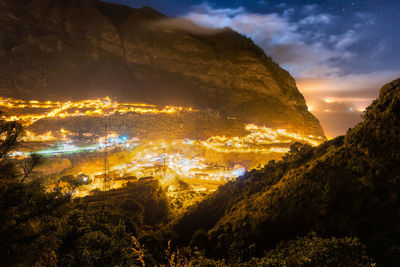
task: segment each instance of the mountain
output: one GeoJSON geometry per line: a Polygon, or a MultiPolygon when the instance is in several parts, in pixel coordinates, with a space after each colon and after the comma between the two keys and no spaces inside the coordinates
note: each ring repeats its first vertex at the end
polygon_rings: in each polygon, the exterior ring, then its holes
{"type": "Polygon", "coordinates": [[[381,266],[400,266],[400,197],[400,78],[386,85],[381,89],[379,97],[367,108],[362,121],[345,135],[326,142],[315,148],[306,145],[296,144],[292,145],[291,152],[278,162],[272,161],[261,169],[252,170],[234,182],[229,182],[196,206],[172,225],[176,235],[176,241],[181,244],[195,244],[217,257],[228,254],[233,247],[243,251],[252,246],[259,255],[273,248],[282,241],[303,237],[312,231],[323,238],[340,237],[358,237],[366,246],[368,254],[381,266]]]}
{"type": "Polygon", "coordinates": [[[30,99],[82,99],[108,96],[127,101],[143,101],[155,104],[190,106],[201,109],[214,109],[225,115],[242,118],[248,122],[263,124],[267,126],[298,130],[318,136],[324,136],[318,121],[308,110],[304,98],[299,92],[291,75],[280,67],[249,39],[228,28],[217,30],[203,28],[183,19],[170,19],[150,8],[133,9],[128,7],[94,0],[0,0],[0,95],[30,99]]]}

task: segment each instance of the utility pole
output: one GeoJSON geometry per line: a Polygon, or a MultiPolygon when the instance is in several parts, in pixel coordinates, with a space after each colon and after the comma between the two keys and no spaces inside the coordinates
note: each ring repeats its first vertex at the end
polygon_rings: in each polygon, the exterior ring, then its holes
{"type": "Polygon", "coordinates": [[[108,176],[109,170],[108,151],[107,152],[108,140],[107,135],[108,130],[107,119],[108,119],[107,115],[105,115],[104,120],[104,150],[103,169],[103,202],[101,210],[99,219],[101,224],[103,220],[103,214],[105,210],[106,200],[106,192],[108,188],[108,176]]]}
{"type": "Polygon", "coordinates": [[[164,146],[163,151],[164,151],[163,156],[163,164],[164,178],[165,180],[166,172],[166,149],[164,146]]]}
{"type": "Polygon", "coordinates": [[[109,179],[108,174],[109,176],[109,164],[107,146],[108,148],[108,133],[107,116],[105,117],[104,126],[104,139],[105,137],[104,144],[104,152],[103,171],[103,190],[104,192],[108,190],[109,184],[108,186],[109,179]]]}

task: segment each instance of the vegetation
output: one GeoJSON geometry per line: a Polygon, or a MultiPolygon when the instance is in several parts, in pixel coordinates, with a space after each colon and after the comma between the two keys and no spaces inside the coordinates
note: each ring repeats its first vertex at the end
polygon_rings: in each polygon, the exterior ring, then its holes
{"type": "Polygon", "coordinates": [[[298,238],[292,241],[287,242],[283,242],[274,249],[266,253],[266,255],[262,258],[254,258],[244,265],[248,266],[325,266],[374,266],[373,262],[366,254],[364,247],[357,238],[343,238],[339,239],[335,238],[327,239],[320,238],[314,233],[311,234],[303,238],[298,238]]]}
{"type": "MultiPolygon", "coordinates": [[[[372,260],[366,255],[365,248],[357,238],[338,238],[325,239],[318,237],[315,233],[311,233],[305,237],[286,242],[282,242],[274,249],[265,253],[264,257],[258,258],[254,257],[248,261],[243,261],[243,251],[233,251],[237,254],[231,253],[223,260],[215,260],[205,257],[204,253],[200,252],[195,248],[187,247],[176,250],[171,250],[169,243],[166,253],[168,259],[167,266],[247,266],[327,266],[375,266],[372,260]]],[[[248,247],[247,252],[254,253],[255,245],[248,247]]]]}
{"type": "Polygon", "coordinates": [[[1,264],[11,266],[17,264],[30,264],[33,262],[40,262],[52,258],[52,250],[56,246],[57,240],[53,237],[59,224],[63,208],[70,198],[71,194],[61,194],[58,190],[46,193],[44,188],[38,181],[38,179],[32,179],[31,175],[34,168],[39,162],[38,156],[33,156],[24,162],[21,167],[7,157],[8,153],[15,144],[18,137],[22,132],[21,126],[14,122],[2,122],[0,125],[0,135],[2,138],[0,146],[0,248],[1,264]]]}
{"type": "MultiPolygon", "coordinates": [[[[1,0],[0,16],[2,20],[0,27],[0,87],[5,89],[2,96],[46,99],[49,95],[63,99],[81,98],[86,99],[102,96],[117,97],[126,101],[150,101],[154,104],[188,106],[203,110],[209,108],[244,121],[297,128],[316,136],[322,135],[322,130],[317,119],[307,111],[305,100],[296,87],[293,77],[279,66],[248,38],[228,28],[217,31],[200,27],[184,19],[168,20],[166,16],[148,7],[137,9],[95,0],[41,0],[27,5],[25,1],[1,0]]],[[[85,129],[90,128],[95,122],[87,125],[79,118],[78,122],[85,129]]],[[[168,135],[180,129],[181,119],[174,131],[162,131],[168,135]]],[[[133,129],[143,130],[139,124],[133,123],[133,129]]],[[[195,128],[201,133],[201,127],[208,128],[208,123],[195,128]]],[[[125,117],[117,118],[124,121],[127,125],[131,124],[125,117]]],[[[77,125],[70,120],[66,120],[70,127],[77,125]]],[[[130,131],[130,127],[122,127],[122,131],[130,131]]],[[[216,121],[216,128],[225,125],[216,121]]],[[[92,133],[101,128],[94,127],[92,133]]],[[[158,124],[161,131],[163,125],[158,124]]]]}
{"type": "MultiPolygon", "coordinates": [[[[194,239],[199,228],[206,232],[206,241],[202,248],[215,258],[226,255],[233,249],[244,251],[255,243],[255,252],[259,257],[267,250],[272,249],[283,240],[290,240],[313,231],[324,238],[337,237],[358,237],[366,246],[368,255],[382,265],[399,266],[399,221],[400,203],[398,198],[400,173],[400,145],[398,141],[400,137],[400,80],[396,80],[382,89],[380,97],[367,109],[362,122],[344,136],[331,140],[315,148],[305,145],[293,144],[290,153],[278,162],[272,161],[261,169],[251,171],[234,183],[228,183],[206,200],[200,203],[176,222],[172,227],[177,234],[176,241],[187,245],[194,239]]],[[[248,253],[243,258],[251,258],[248,253]]]]}
{"type": "Polygon", "coordinates": [[[400,188],[400,89],[400,79],[384,87],[378,99],[367,109],[362,122],[344,136],[328,141],[317,147],[296,143],[291,146],[291,151],[280,162],[271,161],[263,167],[249,172],[237,180],[220,187],[217,191],[176,218],[172,216],[168,196],[156,180],[145,184],[129,184],[126,188],[95,193],[84,198],[71,199],[72,192],[80,184],[74,182],[73,177],[65,178],[71,186],[69,191],[62,191],[56,188],[50,192],[43,187],[33,171],[40,158],[33,156],[22,164],[7,157],[22,131],[18,124],[1,122],[0,167],[0,251],[3,264],[11,266],[53,265],[66,266],[143,266],[147,265],[174,266],[374,266],[376,261],[381,266],[400,266],[400,252],[400,202],[398,195],[400,188]]]}
{"type": "Polygon", "coordinates": [[[168,214],[168,201],[164,192],[156,181],[146,184],[129,184],[124,190],[116,191],[110,191],[105,195],[99,192],[89,197],[72,201],[71,197],[75,189],[80,185],[79,181],[75,181],[73,176],[64,177],[65,182],[70,185],[62,188],[54,188],[51,192],[41,184],[42,179],[34,174],[33,170],[40,162],[40,158],[34,155],[22,164],[6,156],[17,143],[17,139],[22,133],[22,128],[19,124],[12,122],[1,122],[0,127],[2,139],[0,146],[0,205],[1,209],[0,218],[0,255],[2,260],[1,265],[8,266],[30,266],[34,265],[43,266],[51,265],[68,266],[112,266],[117,265],[130,266],[135,265],[140,266],[153,261],[136,237],[140,237],[145,242],[151,242],[154,235],[152,227],[166,221],[168,214]]]}

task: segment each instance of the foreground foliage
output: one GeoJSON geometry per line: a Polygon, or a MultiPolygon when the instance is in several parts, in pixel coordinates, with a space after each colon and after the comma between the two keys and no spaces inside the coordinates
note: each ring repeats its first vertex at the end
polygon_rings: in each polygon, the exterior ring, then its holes
{"type": "Polygon", "coordinates": [[[251,258],[251,253],[245,251],[255,243],[255,252],[259,257],[267,250],[273,249],[282,240],[290,240],[313,231],[323,237],[357,237],[366,245],[368,254],[383,265],[400,266],[400,260],[400,216],[400,202],[398,196],[400,188],[400,84],[398,79],[382,88],[380,96],[366,111],[362,122],[344,136],[333,139],[315,148],[300,144],[292,145],[291,152],[278,162],[272,161],[261,169],[250,171],[236,182],[227,184],[187,213],[172,226],[176,234],[176,242],[183,244],[196,243],[210,255],[218,258],[229,253],[232,249],[244,252],[243,258],[251,258]],[[197,242],[199,230],[203,232],[202,242],[197,242]]]}
{"type": "Polygon", "coordinates": [[[112,266],[116,265],[129,266],[145,266],[145,260],[152,261],[135,235],[145,237],[151,230],[151,226],[165,221],[168,214],[168,202],[165,195],[158,184],[140,185],[135,186],[129,185],[124,192],[110,192],[106,198],[100,193],[84,199],[71,200],[71,196],[79,184],[75,181],[69,181],[69,186],[61,188],[55,188],[50,191],[43,186],[41,178],[35,175],[34,169],[40,162],[40,158],[34,155],[22,163],[9,158],[8,154],[17,143],[18,137],[23,134],[22,126],[14,122],[2,122],[0,124],[1,138],[0,155],[0,254],[2,266],[45,266],[49,265],[70,266],[112,266]]]}
{"type": "Polygon", "coordinates": [[[62,194],[56,190],[50,193],[46,193],[45,189],[37,179],[32,178],[32,172],[35,166],[40,162],[38,156],[33,156],[21,164],[17,164],[6,156],[17,142],[17,138],[21,135],[22,129],[20,125],[14,122],[0,122],[0,129],[1,142],[0,147],[0,251],[1,264],[7,265],[24,264],[30,264],[34,262],[46,261],[54,257],[52,250],[56,245],[57,241],[54,237],[61,214],[65,205],[70,199],[70,194],[62,194]]]}
{"type": "Polygon", "coordinates": [[[338,137],[315,148],[307,145],[296,143],[291,146],[291,151],[279,162],[272,161],[264,167],[249,172],[234,182],[227,183],[203,201],[190,208],[178,218],[171,217],[169,200],[164,190],[156,180],[147,184],[130,184],[124,189],[99,192],[84,198],[69,200],[76,185],[72,180],[70,191],[47,191],[32,172],[40,160],[34,156],[22,165],[6,157],[23,130],[18,124],[1,122],[0,127],[3,138],[0,145],[0,251],[3,264],[10,266],[54,265],[63,266],[254,266],[374,266],[374,261],[383,266],[400,266],[400,201],[398,197],[400,184],[400,79],[384,87],[379,98],[367,109],[363,121],[343,137],[338,137]]]}
{"type": "Polygon", "coordinates": [[[255,258],[246,263],[247,266],[332,266],[374,266],[373,261],[366,255],[365,248],[357,238],[338,238],[324,239],[319,237],[314,233],[313,233],[303,238],[298,238],[288,242],[283,242],[274,249],[266,253],[266,255],[262,258],[255,258]]]}

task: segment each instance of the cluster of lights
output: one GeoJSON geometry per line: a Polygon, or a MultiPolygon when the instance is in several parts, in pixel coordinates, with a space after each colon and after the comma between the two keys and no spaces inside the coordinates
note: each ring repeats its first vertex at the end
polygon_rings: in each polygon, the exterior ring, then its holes
{"type": "MultiPolygon", "coordinates": [[[[132,161],[110,167],[110,171],[116,174],[117,177],[123,177],[128,175],[133,175],[139,177],[145,177],[149,176],[161,178],[162,181],[167,182],[175,177],[188,178],[194,178],[217,181],[222,181],[231,180],[245,173],[245,168],[238,164],[232,167],[221,166],[207,161],[203,156],[197,155],[190,155],[180,152],[172,152],[176,146],[177,142],[173,142],[168,144],[151,145],[146,149],[138,153],[132,161]]],[[[181,143],[184,147],[187,144],[181,143]]]]}
{"type": "Polygon", "coordinates": [[[106,138],[104,137],[99,137],[97,143],[99,148],[104,148],[118,146],[123,146],[126,148],[130,148],[132,145],[132,143],[136,144],[140,141],[139,140],[138,138],[134,138],[130,139],[126,136],[121,136],[114,132],[115,133],[109,133],[106,138]]]}
{"type": "MultiPolygon", "coordinates": [[[[63,129],[38,135],[27,131],[21,140],[27,142],[44,142],[58,144],[50,149],[37,151],[33,153],[49,156],[87,151],[103,151],[115,147],[120,147],[128,149],[133,149],[140,144],[147,149],[136,151],[135,159],[126,162],[122,162],[110,167],[110,171],[117,177],[135,176],[140,177],[153,176],[165,181],[175,177],[194,178],[217,181],[227,181],[244,174],[246,168],[237,164],[232,167],[222,166],[206,160],[205,156],[194,153],[183,153],[174,147],[185,147],[192,151],[194,147],[202,150],[210,150],[222,153],[288,153],[290,143],[296,141],[303,142],[316,146],[322,142],[323,138],[291,132],[284,129],[273,129],[248,123],[244,129],[249,133],[244,136],[229,137],[225,136],[213,136],[205,140],[196,140],[186,139],[167,142],[141,142],[136,138],[130,138],[113,133],[109,133],[106,137],[100,137],[92,133],[87,133],[79,136],[80,140],[84,137],[84,144],[73,141],[78,139],[78,134],[63,129]]],[[[26,101],[7,98],[0,98],[0,105],[6,112],[19,115],[3,115],[3,119],[9,121],[18,121],[27,127],[40,119],[49,118],[62,118],[82,116],[101,116],[115,114],[133,113],[148,114],[172,114],[182,112],[196,112],[196,109],[170,106],[160,107],[154,105],[139,103],[119,103],[108,98],[75,102],[31,101],[26,101]]],[[[95,178],[102,176],[102,167],[96,173],[88,174],[86,179],[92,181],[86,188],[103,188],[103,180],[95,178]]],[[[10,156],[23,157],[31,154],[17,151],[10,156]]],[[[121,186],[118,181],[110,188],[117,188],[121,186]]]]}
{"type": "Polygon", "coordinates": [[[25,142],[41,142],[62,141],[67,141],[74,137],[78,136],[78,134],[63,129],[54,132],[50,131],[43,134],[36,134],[28,130],[24,134],[20,139],[25,142]]]}
{"type": "Polygon", "coordinates": [[[171,106],[159,107],[155,105],[140,103],[121,103],[114,101],[107,97],[106,98],[93,100],[87,100],[75,102],[67,101],[69,102],[48,101],[42,102],[35,100],[27,101],[9,98],[0,98],[0,108],[2,107],[7,110],[17,110],[17,112],[23,114],[13,115],[3,115],[3,119],[7,121],[18,121],[25,125],[30,125],[43,118],[62,118],[82,116],[98,116],[109,115],[118,113],[123,114],[131,112],[133,113],[148,114],[172,114],[180,112],[193,112],[197,111],[191,108],[171,106]],[[23,110],[27,108],[31,109],[37,109],[36,111],[28,114],[23,110]]]}
{"type": "MultiPolygon", "coordinates": [[[[44,140],[47,141],[52,141],[57,140],[58,142],[62,140],[62,143],[57,145],[57,146],[49,149],[30,152],[13,151],[9,156],[12,157],[26,157],[33,153],[36,154],[46,156],[50,156],[62,154],[70,154],[83,152],[88,151],[97,151],[110,148],[114,148],[119,147],[127,149],[135,148],[141,141],[137,138],[129,138],[125,136],[119,136],[115,133],[111,133],[106,138],[102,137],[92,142],[88,142],[90,144],[78,145],[70,139],[68,139],[64,136],[60,140],[52,135],[49,135],[49,139],[44,140]]],[[[47,137],[47,135],[35,136],[35,141],[45,141],[41,138],[47,137]]],[[[63,131],[65,135],[66,131],[63,131]]]]}
{"type": "Polygon", "coordinates": [[[318,113],[318,111],[327,113],[336,112],[342,112],[346,111],[355,112],[364,112],[366,108],[366,107],[370,101],[370,99],[362,99],[348,98],[342,99],[330,98],[321,99],[327,104],[344,104],[344,106],[348,106],[350,105],[352,106],[348,107],[344,110],[337,110],[328,108],[324,108],[319,105],[314,106],[310,105],[308,105],[308,111],[314,111],[318,113]],[[354,103],[355,106],[353,106],[354,103]]]}
{"type": "MultiPolygon", "coordinates": [[[[156,142],[142,143],[142,149],[136,154],[134,159],[111,166],[108,175],[109,180],[107,183],[107,188],[112,189],[122,188],[126,182],[124,177],[152,177],[148,179],[157,179],[165,185],[171,185],[171,181],[176,177],[181,178],[188,178],[212,181],[220,183],[233,179],[244,174],[246,170],[243,166],[237,164],[232,167],[223,166],[208,162],[202,155],[190,155],[186,153],[176,151],[177,144],[182,147],[187,146],[195,145],[194,141],[190,145],[186,142],[174,141],[176,142],[156,142]]],[[[88,194],[92,189],[104,189],[104,176],[103,171],[99,170],[93,173],[85,174],[89,183],[79,188],[75,195],[82,197],[88,194]]],[[[56,186],[52,184],[51,188],[56,186]]],[[[62,187],[62,184],[57,185],[62,187]]]]}
{"type": "MultiPolygon", "coordinates": [[[[214,150],[218,152],[231,153],[269,153],[273,152],[282,153],[288,152],[288,148],[281,146],[285,144],[289,144],[294,141],[301,141],[316,145],[323,141],[321,137],[307,136],[289,132],[283,129],[274,130],[266,127],[261,127],[250,123],[245,129],[251,133],[243,137],[231,137],[233,138],[215,136],[210,138],[206,141],[186,139],[167,142],[140,142],[138,138],[129,139],[123,136],[119,136],[115,133],[111,133],[106,137],[97,138],[96,144],[84,147],[80,147],[70,142],[65,142],[56,149],[40,151],[37,154],[48,155],[53,155],[67,153],[76,153],[89,150],[103,151],[113,147],[128,147],[132,149],[141,144],[133,159],[110,166],[110,180],[107,184],[107,188],[116,189],[124,186],[124,177],[153,177],[168,185],[176,177],[189,178],[222,182],[235,179],[245,173],[245,167],[238,164],[229,167],[210,162],[203,156],[195,153],[197,147],[201,151],[205,148],[214,150]],[[191,152],[182,153],[186,150],[191,152]]],[[[104,188],[103,174],[101,169],[87,175],[89,183],[79,189],[76,196],[86,196],[91,190],[104,188]]],[[[20,152],[16,152],[16,156],[20,156],[20,152]]]]}
{"type": "Polygon", "coordinates": [[[297,133],[290,132],[284,129],[273,129],[262,126],[258,126],[253,124],[246,125],[246,130],[250,132],[248,135],[241,137],[214,136],[200,143],[207,148],[218,152],[231,153],[287,153],[289,150],[288,145],[295,141],[306,143],[315,146],[319,145],[323,141],[323,137],[316,137],[312,135],[304,135],[297,133]],[[281,146],[286,144],[286,147],[281,146]]]}

